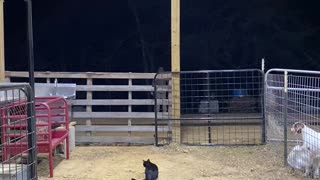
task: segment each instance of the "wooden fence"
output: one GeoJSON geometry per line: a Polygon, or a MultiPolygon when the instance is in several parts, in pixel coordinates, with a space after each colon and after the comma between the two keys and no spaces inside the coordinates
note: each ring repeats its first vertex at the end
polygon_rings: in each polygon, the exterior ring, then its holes
{"type": "MultiPolygon", "coordinates": [[[[76,83],[76,98],[72,100],[68,100],[72,107],[71,120],[77,122],[76,131],[76,143],[131,143],[154,144],[154,105],[152,81],[155,75],[154,73],[115,73],[93,72],[35,72],[35,82],[41,82],[52,83],[56,80],[60,83],[76,83]]],[[[28,82],[28,72],[6,71],[5,73],[7,81],[14,82],[28,82]]],[[[169,99],[157,101],[161,105],[168,105],[170,110],[169,99]]],[[[167,125],[161,125],[159,131],[168,131],[167,125]]],[[[164,91],[170,91],[170,87],[166,85],[159,90],[164,91]]],[[[166,117],[166,113],[160,113],[166,117]]]]}

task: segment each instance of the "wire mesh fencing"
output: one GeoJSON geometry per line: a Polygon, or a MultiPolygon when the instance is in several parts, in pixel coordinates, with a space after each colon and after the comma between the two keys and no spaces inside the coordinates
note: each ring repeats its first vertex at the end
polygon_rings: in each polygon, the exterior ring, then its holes
{"type": "MultiPolygon", "coordinates": [[[[294,168],[306,171],[308,169],[310,170],[310,174],[312,174],[311,169],[315,170],[320,168],[314,166],[313,162],[317,161],[320,150],[320,124],[319,118],[320,112],[320,72],[312,71],[281,69],[271,69],[266,73],[265,80],[266,88],[265,93],[266,105],[267,139],[270,141],[283,142],[284,162],[294,168]]],[[[315,175],[320,173],[314,171],[315,175]]],[[[306,175],[309,175],[308,171],[306,175]]]]}
{"type": "Polygon", "coordinates": [[[195,145],[242,145],[261,144],[265,142],[264,134],[263,90],[263,72],[255,69],[250,69],[246,70],[225,70],[203,71],[186,71],[178,74],[162,73],[157,74],[154,80],[155,91],[156,133],[156,144],[167,144],[173,141],[184,144],[195,145]],[[169,89],[164,89],[160,87],[165,85],[169,85],[169,89]],[[169,104],[162,104],[167,101],[169,104]]]}
{"type": "Polygon", "coordinates": [[[36,142],[35,124],[34,115],[34,98],[30,86],[27,84],[19,84],[7,83],[5,84],[0,84],[0,117],[1,123],[0,127],[1,137],[1,152],[0,175],[0,179],[7,180],[11,179],[24,180],[37,179],[37,174],[36,167],[37,169],[36,142]]]}

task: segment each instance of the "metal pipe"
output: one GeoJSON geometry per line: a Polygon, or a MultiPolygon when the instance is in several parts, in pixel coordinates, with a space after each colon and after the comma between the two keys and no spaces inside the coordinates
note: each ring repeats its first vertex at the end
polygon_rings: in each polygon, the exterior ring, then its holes
{"type": "Polygon", "coordinates": [[[272,72],[280,72],[287,71],[289,73],[299,73],[314,74],[320,74],[320,71],[315,71],[305,70],[291,69],[287,69],[273,68],[274,69],[269,69],[266,74],[270,74],[272,72]]]}
{"type": "MultiPolygon", "coordinates": [[[[267,96],[267,92],[265,84],[263,80],[264,80],[265,73],[264,75],[264,70],[262,70],[262,79],[264,79],[260,82],[259,86],[260,85],[262,86],[261,91],[261,109],[263,125],[262,126],[262,143],[265,144],[266,144],[267,134],[266,125],[267,125],[265,112],[266,112],[267,101],[266,100],[267,96]]],[[[264,64],[264,59],[263,62],[264,64]]]]}
{"type": "MultiPolygon", "coordinates": [[[[286,140],[283,139],[269,139],[266,141],[271,142],[280,142],[282,143],[286,140]]],[[[302,140],[287,140],[287,142],[294,143],[302,143],[302,140]]]]}
{"type": "Polygon", "coordinates": [[[29,69],[29,83],[32,89],[33,95],[34,93],[34,86],[35,82],[34,77],[34,55],[33,38],[33,30],[32,13],[32,0],[25,0],[25,1],[27,5],[27,33],[28,47],[28,51],[29,69]]]}
{"type": "Polygon", "coordinates": [[[0,82],[5,82],[5,63],[4,46],[4,0],[0,0],[0,82]]]}
{"type": "Polygon", "coordinates": [[[37,151],[36,134],[35,115],[34,99],[34,95],[30,86],[26,86],[27,96],[27,117],[29,118],[27,121],[28,141],[28,162],[31,163],[33,163],[28,167],[28,171],[31,173],[28,173],[28,179],[37,179],[37,151]]]}
{"type": "Polygon", "coordinates": [[[183,71],[179,72],[182,74],[186,74],[189,73],[187,74],[198,73],[214,73],[219,72],[217,73],[236,72],[248,72],[257,71],[261,71],[261,69],[229,69],[225,70],[206,70],[190,71],[183,71]]]}
{"type": "Polygon", "coordinates": [[[284,114],[283,113],[284,117],[284,165],[287,165],[287,139],[288,141],[287,136],[287,116],[288,100],[288,71],[285,71],[284,74],[284,112],[283,110],[284,114]]]}
{"type": "MultiPolygon", "coordinates": [[[[301,91],[306,92],[304,91],[309,92],[320,92],[320,89],[313,88],[309,88],[310,87],[306,88],[287,88],[287,90],[292,91],[301,91]]],[[[284,90],[284,87],[279,87],[271,86],[267,84],[266,84],[268,88],[268,89],[277,90],[284,90]]]]}
{"type": "Polygon", "coordinates": [[[33,36],[32,9],[32,0],[25,0],[25,1],[27,5],[27,35],[28,45],[29,75],[30,92],[28,94],[28,115],[30,118],[28,121],[28,134],[29,132],[28,139],[29,159],[30,161],[35,163],[31,165],[30,170],[30,179],[32,178],[36,178],[37,180],[37,162],[36,150],[37,148],[36,143],[35,126],[34,109],[35,111],[34,102],[35,91],[34,88],[35,81],[34,78],[34,62],[33,41],[33,36]],[[33,147],[30,146],[35,146],[33,147]]]}
{"type": "MultiPolygon", "coordinates": [[[[207,107],[206,105],[207,111],[207,115],[208,113],[207,117],[210,117],[211,113],[210,115],[210,76],[208,71],[206,76],[207,90],[207,107]]],[[[211,129],[210,120],[208,120],[208,143],[210,144],[212,143],[211,138],[211,129]]]]}

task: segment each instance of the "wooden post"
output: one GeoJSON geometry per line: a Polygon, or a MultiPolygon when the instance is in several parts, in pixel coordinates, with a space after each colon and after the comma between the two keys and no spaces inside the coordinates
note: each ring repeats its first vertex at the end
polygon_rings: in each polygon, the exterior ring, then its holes
{"type": "MultiPolygon", "coordinates": [[[[92,100],[92,91],[87,91],[86,94],[86,99],[88,100],[92,100]]],[[[87,77],[87,85],[93,85],[93,81],[91,77],[87,77]]],[[[91,113],[92,111],[92,107],[91,105],[87,105],[86,107],[86,111],[87,113],[91,113]]],[[[92,124],[92,123],[91,119],[87,119],[86,121],[86,125],[89,126],[93,125],[92,124]]],[[[86,134],[87,136],[91,136],[92,134],[92,132],[91,131],[87,131],[86,134]]]]}
{"type": "MultiPolygon", "coordinates": [[[[128,84],[130,88],[128,92],[128,100],[130,100],[131,102],[132,98],[132,90],[131,92],[132,86],[132,79],[128,79],[128,84]]],[[[129,128],[128,135],[130,139],[131,136],[131,132],[132,134],[131,130],[132,120],[131,118],[129,119],[128,120],[128,130],[129,128]]],[[[128,112],[132,112],[132,106],[130,103],[128,106],[128,112]]],[[[130,71],[129,73],[131,73],[130,71]]]]}
{"type": "MultiPolygon", "coordinates": [[[[171,61],[172,83],[172,114],[174,119],[179,119],[180,117],[180,0],[171,0],[171,61]]],[[[173,125],[172,130],[173,139],[171,140],[175,143],[181,143],[181,135],[180,122],[179,120],[175,120],[172,124],[173,125]]]]}
{"type": "Polygon", "coordinates": [[[4,17],[3,6],[4,0],[0,0],[0,82],[5,82],[5,66],[4,49],[4,17]]]}

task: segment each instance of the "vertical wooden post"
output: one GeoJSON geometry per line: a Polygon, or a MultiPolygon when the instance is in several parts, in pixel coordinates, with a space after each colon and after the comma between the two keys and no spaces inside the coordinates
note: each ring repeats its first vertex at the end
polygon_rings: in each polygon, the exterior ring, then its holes
{"type": "MultiPolygon", "coordinates": [[[[128,93],[128,100],[131,101],[132,99],[132,90],[131,92],[132,88],[132,79],[129,79],[128,82],[128,86],[130,87],[128,93]]],[[[128,127],[129,131],[128,132],[128,136],[131,137],[131,131],[132,119],[128,119],[128,127]]],[[[132,106],[130,103],[128,106],[128,112],[132,112],[132,106]]]]}
{"type": "Polygon", "coordinates": [[[4,48],[4,15],[3,6],[4,0],[0,0],[0,82],[5,82],[5,65],[4,48]]]}
{"type": "MultiPolygon", "coordinates": [[[[86,94],[86,99],[88,100],[92,100],[92,93],[91,91],[87,91],[86,94]]],[[[87,77],[87,85],[93,85],[93,81],[91,77],[87,77]]],[[[92,107],[91,105],[87,105],[86,107],[86,111],[87,113],[91,113],[92,111],[92,107]]],[[[92,123],[91,119],[87,119],[86,121],[86,125],[89,126],[93,125],[92,124],[92,123]]],[[[86,134],[87,136],[91,136],[92,134],[92,132],[91,131],[87,131],[86,134]]]]}
{"type": "MultiPolygon", "coordinates": [[[[172,114],[174,119],[179,119],[180,117],[180,0],[171,0],[171,61],[172,83],[172,114]]],[[[172,124],[173,125],[172,130],[173,135],[173,139],[172,139],[174,143],[181,143],[181,135],[180,122],[179,120],[175,120],[172,124]]]]}

